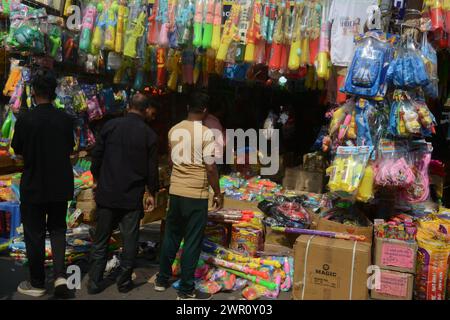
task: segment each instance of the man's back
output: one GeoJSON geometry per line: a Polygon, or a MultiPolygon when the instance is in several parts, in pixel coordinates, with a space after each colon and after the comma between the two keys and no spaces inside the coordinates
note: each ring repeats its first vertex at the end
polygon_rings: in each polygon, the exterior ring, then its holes
{"type": "Polygon", "coordinates": [[[96,200],[99,205],[111,208],[130,209],[136,209],[142,206],[142,198],[146,184],[151,185],[153,189],[157,189],[157,137],[151,128],[146,124],[141,116],[130,112],[125,117],[112,120],[105,124],[103,128],[92,156],[93,162],[92,170],[94,177],[99,176],[96,200]]]}
{"type": "Polygon", "coordinates": [[[204,199],[208,198],[208,182],[204,158],[206,156],[214,155],[214,137],[211,131],[206,127],[202,125],[201,121],[192,121],[184,120],[173,127],[169,132],[169,142],[172,152],[171,157],[173,165],[171,177],[170,194],[193,198],[204,199]]]}
{"type": "Polygon", "coordinates": [[[58,201],[66,201],[72,199],[73,195],[73,172],[70,160],[70,155],[73,150],[74,145],[73,126],[73,119],[68,115],[62,111],[57,109],[50,104],[43,104],[24,114],[17,120],[12,146],[16,153],[22,155],[24,159],[24,171],[21,182],[21,198],[22,202],[38,203],[58,201]]]}

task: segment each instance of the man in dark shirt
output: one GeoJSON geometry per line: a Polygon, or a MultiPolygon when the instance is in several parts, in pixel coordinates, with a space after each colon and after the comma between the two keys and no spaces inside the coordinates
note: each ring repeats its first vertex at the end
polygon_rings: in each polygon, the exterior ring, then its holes
{"type": "Polygon", "coordinates": [[[12,147],[17,155],[23,156],[24,168],[20,186],[21,214],[30,273],[30,281],[24,281],[17,287],[20,293],[32,296],[41,296],[45,294],[45,243],[46,229],[50,234],[55,282],[55,295],[63,297],[68,293],[67,288],[65,266],[66,224],[67,202],[73,198],[74,186],[74,179],[70,156],[74,148],[73,119],[63,111],[57,109],[50,103],[55,99],[56,80],[51,74],[42,72],[34,77],[32,84],[32,94],[35,106],[31,111],[25,113],[19,117],[15,126],[15,132],[12,142],[12,147]]]}
{"type": "Polygon", "coordinates": [[[154,203],[153,195],[158,188],[157,137],[153,130],[145,123],[145,119],[149,117],[151,103],[144,95],[137,93],[132,98],[128,113],[125,117],[112,120],[106,123],[98,137],[96,146],[92,154],[92,163],[91,170],[96,184],[97,224],[95,239],[91,254],[91,266],[89,274],[88,291],[91,295],[103,292],[103,275],[107,262],[107,251],[108,243],[114,228],[118,223],[123,237],[123,251],[120,265],[121,273],[117,280],[117,285],[120,292],[128,292],[132,287],[131,279],[134,262],[137,252],[140,220],[143,216],[143,197],[146,185],[150,194],[145,205],[147,210],[152,210],[154,203]]]}

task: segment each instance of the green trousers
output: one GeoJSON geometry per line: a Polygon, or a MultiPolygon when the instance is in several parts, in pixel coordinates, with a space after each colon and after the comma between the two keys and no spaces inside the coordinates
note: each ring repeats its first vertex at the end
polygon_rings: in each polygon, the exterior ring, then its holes
{"type": "Polygon", "coordinates": [[[160,270],[157,281],[161,283],[167,283],[172,274],[172,265],[181,242],[184,238],[184,243],[183,252],[181,258],[181,279],[179,291],[183,293],[191,293],[195,289],[194,276],[201,251],[202,242],[207,221],[208,203],[208,199],[196,199],[173,195],[170,195],[168,214],[166,218],[165,231],[160,258],[160,270]]]}

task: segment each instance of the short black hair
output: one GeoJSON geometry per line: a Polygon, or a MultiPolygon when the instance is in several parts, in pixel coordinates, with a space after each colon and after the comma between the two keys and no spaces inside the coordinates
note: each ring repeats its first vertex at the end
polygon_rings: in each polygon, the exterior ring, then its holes
{"type": "Polygon", "coordinates": [[[130,102],[130,108],[136,110],[143,112],[144,111],[150,106],[150,102],[148,98],[143,94],[139,93],[137,93],[133,95],[130,102]]]}
{"type": "Polygon", "coordinates": [[[188,112],[193,113],[202,113],[206,107],[207,110],[209,103],[209,97],[206,93],[198,91],[196,91],[190,94],[188,105],[188,112]]]}
{"type": "Polygon", "coordinates": [[[53,72],[44,70],[38,70],[34,75],[31,82],[31,85],[36,96],[48,98],[50,100],[54,100],[56,97],[57,80],[53,72]]]}

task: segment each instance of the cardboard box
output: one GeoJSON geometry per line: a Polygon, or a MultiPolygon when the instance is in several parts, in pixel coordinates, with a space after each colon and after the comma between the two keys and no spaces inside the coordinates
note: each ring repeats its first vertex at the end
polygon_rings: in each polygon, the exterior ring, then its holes
{"type": "Polygon", "coordinates": [[[316,193],[322,193],[324,186],[324,173],[322,172],[311,172],[309,171],[301,170],[298,175],[297,181],[295,189],[301,191],[311,192],[316,193]]]}
{"type": "Polygon", "coordinates": [[[373,235],[373,225],[368,219],[367,223],[370,225],[366,227],[360,226],[345,225],[337,222],[328,220],[319,217],[318,222],[316,219],[315,223],[317,224],[316,230],[329,231],[347,233],[357,235],[362,235],[366,237],[366,242],[372,243],[373,235]]]}
{"type": "Polygon", "coordinates": [[[414,274],[416,267],[416,259],[418,246],[416,242],[409,242],[392,239],[376,238],[375,241],[375,249],[374,264],[381,268],[401,272],[411,273],[414,274]]]}
{"type": "Polygon", "coordinates": [[[381,269],[380,274],[380,285],[379,289],[375,289],[371,290],[371,298],[381,300],[412,300],[413,294],[414,279],[414,275],[407,273],[403,273],[394,271],[386,270],[381,269]]]}
{"type": "Polygon", "coordinates": [[[303,235],[297,238],[294,248],[294,275],[293,298],[296,300],[364,300],[368,299],[367,277],[366,271],[371,262],[371,246],[367,243],[313,236],[303,235]]]}
{"type": "Polygon", "coordinates": [[[295,190],[299,173],[301,169],[301,167],[291,167],[285,169],[285,173],[283,178],[282,185],[285,189],[294,190],[295,190]]]}
{"type": "MultiPolygon", "coordinates": [[[[169,198],[168,192],[165,188],[156,193],[155,198],[155,208],[151,211],[144,211],[144,216],[141,220],[141,225],[142,225],[154,222],[165,218],[167,210],[168,204],[168,196],[169,198]]],[[[145,201],[149,194],[146,193],[143,200],[145,204],[145,201]]]]}
{"type": "Polygon", "coordinates": [[[88,188],[90,189],[81,190],[78,196],[77,197],[77,201],[87,201],[94,200],[94,193],[92,188],[88,188]]]}
{"type": "Polygon", "coordinates": [[[282,245],[272,244],[265,243],[264,248],[264,253],[267,255],[276,255],[293,256],[294,251],[291,247],[287,247],[282,245]]]}
{"type": "MultiPolygon", "coordinates": [[[[259,202],[254,202],[238,200],[233,199],[228,197],[224,197],[224,209],[228,209],[247,210],[261,212],[258,207],[259,202]]],[[[208,207],[212,209],[213,193],[210,193],[209,196],[208,203],[208,207]]]]}
{"type": "Polygon", "coordinates": [[[96,204],[94,200],[88,200],[84,201],[77,201],[76,208],[79,209],[83,212],[83,221],[86,222],[91,222],[95,221],[96,209],[96,204]]]}

